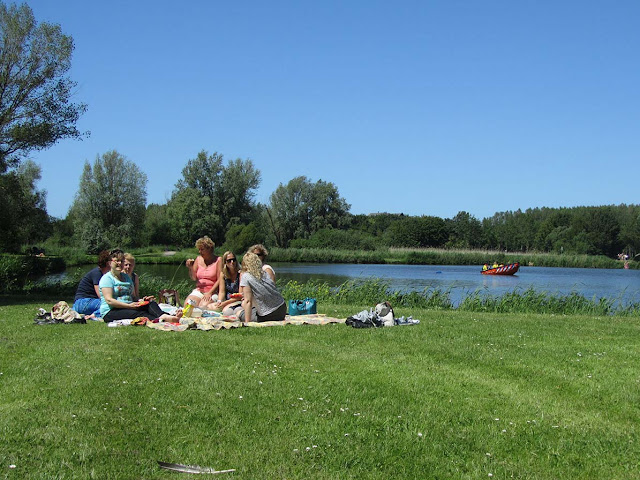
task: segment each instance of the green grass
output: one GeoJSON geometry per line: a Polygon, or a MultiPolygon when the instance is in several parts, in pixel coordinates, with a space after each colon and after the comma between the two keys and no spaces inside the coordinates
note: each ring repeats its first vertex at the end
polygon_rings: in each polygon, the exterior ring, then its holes
{"type": "MultiPolygon", "coordinates": [[[[0,474],[7,478],[36,479],[104,478],[135,479],[191,478],[158,469],[156,460],[236,470],[229,478],[311,478],[328,479],[371,478],[536,478],[638,478],[640,474],[640,395],[637,357],[640,323],[636,318],[482,313],[399,308],[395,314],[419,317],[421,325],[362,331],[341,325],[280,327],[223,331],[174,333],[154,331],[144,327],[108,328],[103,324],[34,326],[32,322],[37,306],[50,307],[57,299],[27,300],[23,297],[0,297],[0,474]]],[[[366,308],[366,304],[346,306],[321,302],[319,312],[342,317],[366,308]]]]}

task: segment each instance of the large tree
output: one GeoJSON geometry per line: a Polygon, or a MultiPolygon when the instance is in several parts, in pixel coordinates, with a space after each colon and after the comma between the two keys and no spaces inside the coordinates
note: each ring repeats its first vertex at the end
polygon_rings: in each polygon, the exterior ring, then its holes
{"type": "Polygon", "coordinates": [[[84,104],[70,101],[76,84],[67,75],[71,65],[71,55],[74,47],[72,37],[63,34],[59,25],[46,23],[37,23],[30,7],[25,4],[19,6],[0,4],[0,173],[4,173],[10,166],[15,166],[31,151],[50,147],[62,138],[79,138],[84,135],[76,129],[76,122],[86,109],[84,104]]]}
{"type": "Polygon", "coordinates": [[[307,238],[315,232],[325,228],[341,228],[348,225],[350,218],[349,210],[350,206],[339,194],[337,187],[333,183],[320,180],[313,184],[306,176],[300,176],[292,179],[286,185],[280,184],[270,197],[270,203],[267,210],[274,235],[278,246],[286,247],[293,238],[307,238]]]}
{"type": "Polygon", "coordinates": [[[216,244],[221,244],[225,239],[226,233],[234,225],[250,223],[255,213],[255,192],[260,184],[260,173],[251,160],[238,159],[230,161],[225,165],[223,155],[216,152],[210,155],[203,149],[196,158],[188,161],[182,172],[183,178],[179,180],[167,206],[167,212],[174,242],[183,246],[192,245],[195,240],[204,235],[210,236],[216,244]]]}
{"type": "Polygon", "coordinates": [[[31,161],[26,161],[17,167],[0,176],[0,251],[18,252],[20,245],[45,239],[51,230],[45,207],[46,192],[37,189],[36,184],[41,175],[40,167],[31,161]]]}
{"type": "Polygon", "coordinates": [[[147,176],[136,165],[114,150],[97,157],[93,165],[86,161],[80,183],[70,214],[73,219],[75,231],[87,253],[96,253],[102,249],[117,246],[129,246],[138,244],[142,238],[145,212],[147,176]]]}

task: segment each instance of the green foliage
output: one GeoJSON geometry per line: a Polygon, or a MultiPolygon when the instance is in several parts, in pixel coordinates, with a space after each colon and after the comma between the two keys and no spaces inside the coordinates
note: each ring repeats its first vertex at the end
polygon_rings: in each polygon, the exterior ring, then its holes
{"type": "Polygon", "coordinates": [[[168,208],[166,204],[161,205],[155,204],[149,204],[146,209],[144,229],[147,245],[168,245],[172,243],[173,239],[171,233],[171,223],[167,212],[168,208]]]}
{"type": "Polygon", "coordinates": [[[304,176],[299,176],[289,181],[286,185],[280,184],[270,197],[269,206],[267,210],[272,231],[278,246],[285,247],[294,239],[306,238],[321,229],[330,228],[340,228],[348,226],[350,205],[339,195],[337,187],[333,183],[319,180],[314,184],[304,176]]]}
{"type": "Polygon", "coordinates": [[[314,232],[308,239],[295,239],[291,241],[290,248],[321,248],[350,250],[371,251],[377,248],[377,242],[374,236],[358,230],[342,230],[325,228],[314,232]]]}
{"type": "Polygon", "coordinates": [[[252,160],[233,160],[224,165],[222,155],[217,152],[209,156],[206,151],[200,151],[196,158],[188,161],[182,172],[183,178],[179,180],[167,206],[167,216],[174,243],[183,246],[192,245],[199,238],[207,234],[217,244],[221,244],[225,239],[226,231],[234,225],[250,223],[256,215],[254,199],[255,191],[260,186],[260,172],[254,166],[252,160]]]}
{"type": "Polygon", "coordinates": [[[65,261],[60,257],[40,257],[28,255],[6,255],[0,255],[0,293],[14,293],[23,292],[27,294],[28,290],[23,290],[24,286],[28,283],[30,277],[38,275],[44,275],[61,272],[65,269],[65,261]]]}
{"type": "Polygon", "coordinates": [[[73,49],[73,38],[63,34],[59,25],[36,22],[31,8],[26,4],[8,6],[0,2],[0,93],[0,175],[10,167],[15,166],[32,151],[46,148],[65,138],[79,138],[83,136],[76,128],[76,122],[86,109],[85,104],[75,104],[70,101],[76,84],[66,76],[71,67],[71,56],[73,49]]]}
{"type": "Polygon", "coordinates": [[[620,205],[616,206],[581,207],[553,209],[549,208],[521,210],[497,213],[493,217],[483,220],[482,225],[485,247],[515,251],[523,251],[536,250],[546,252],[614,256],[623,251],[633,256],[640,246],[637,234],[640,229],[640,205],[620,205]]]}
{"type": "Polygon", "coordinates": [[[0,173],[0,252],[16,252],[20,251],[20,246],[28,242],[35,242],[45,239],[51,233],[51,229],[46,211],[45,201],[46,193],[36,188],[36,183],[41,177],[41,168],[31,161],[27,161],[4,173],[0,173]]]}
{"type": "Polygon", "coordinates": [[[449,237],[447,226],[444,220],[437,217],[427,216],[420,217],[406,217],[391,224],[385,233],[386,244],[391,246],[416,248],[423,247],[438,247],[443,246],[449,237]]]}
{"type": "Polygon", "coordinates": [[[136,245],[137,233],[143,229],[145,210],[147,177],[136,165],[114,150],[97,157],[92,166],[86,161],[80,181],[80,185],[73,204],[71,216],[79,242],[87,253],[95,254],[102,250],[119,246],[123,248],[136,245]]]}
{"type": "Polygon", "coordinates": [[[247,225],[234,225],[227,231],[225,243],[220,250],[236,252],[239,254],[242,252],[246,252],[250,246],[263,242],[264,232],[259,227],[257,222],[252,222],[247,225]]]}
{"type": "Polygon", "coordinates": [[[449,234],[449,238],[446,245],[449,248],[477,248],[482,246],[482,226],[481,222],[467,212],[460,211],[453,219],[446,221],[449,234]]]}

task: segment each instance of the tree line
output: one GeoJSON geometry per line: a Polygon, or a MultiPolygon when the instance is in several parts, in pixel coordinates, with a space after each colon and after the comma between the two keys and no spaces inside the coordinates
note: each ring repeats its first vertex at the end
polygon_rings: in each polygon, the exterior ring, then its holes
{"type": "Polygon", "coordinates": [[[47,240],[48,245],[74,246],[90,254],[113,245],[131,248],[159,245],[191,248],[197,238],[207,235],[217,244],[239,252],[256,243],[280,247],[374,250],[381,247],[509,250],[513,252],[545,252],[615,256],[623,251],[633,257],[640,249],[640,205],[628,205],[561,208],[539,208],[502,212],[480,220],[464,210],[451,218],[386,213],[351,215],[350,206],[333,183],[300,176],[279,185],[265,204],[256,202],[255,197],[261,181],[260,171],[250,159],[227,160],[219,153],[210,154],[203,150],[187,161],[167,203],[146,205],[146,175],[131,161],[116,151],[110,151],[85,164],[73,203],[65,219],[47,217],[43,193],[34,188],[39,169],[31,162],[24,162],[12,175],[19,180],[24,205],[31,203],[31,213],[20,218],[21,228],[10,233],[5,230],[0,234],[0,245],[4,251],[15,251],[25,244],[47,240]]]}

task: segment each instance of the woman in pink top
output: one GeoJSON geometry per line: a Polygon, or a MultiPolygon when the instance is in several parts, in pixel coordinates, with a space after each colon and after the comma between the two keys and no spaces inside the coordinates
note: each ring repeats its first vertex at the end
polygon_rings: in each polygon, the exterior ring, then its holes
{"type": "Polygon", "coordinates": [[[204,309],[213,309],[215,303],[218,299],[219,280],[222,264],[220,257],[216,256],[214,252],[214,243],[208,236],[204,236],[196,241],[196,247],[200,254],[196,259],[187,259],[186,265],[189,269],[190,278],[196,281],[196,287],[188,296],[185,301],[185,306],[191,300],[195,301],[195,306],[204,309]]]}

